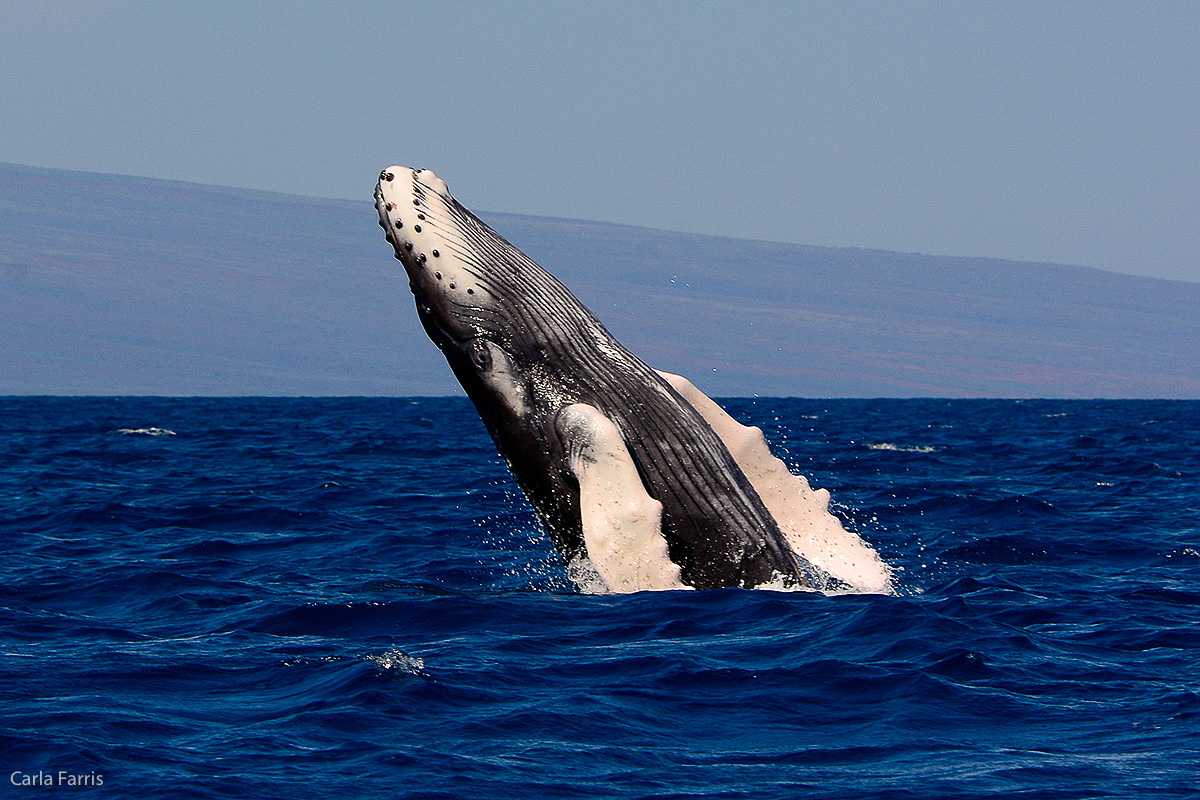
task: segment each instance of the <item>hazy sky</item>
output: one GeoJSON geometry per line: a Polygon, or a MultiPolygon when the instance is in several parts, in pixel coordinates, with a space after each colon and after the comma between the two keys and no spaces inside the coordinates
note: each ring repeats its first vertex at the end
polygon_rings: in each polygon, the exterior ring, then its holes
{"type": "Polygon", "coordinates": [[[379,169],[394,162],[434,168],[466,205],[477,209],[584,218],[777,241],[1082,264],[1121,272],[1200,281],[1200,2],[712,3],[523,2],[225,2],[4,0],[0,40],[0,161],[271,189],[320,196],[368,199],[379,169]]]}

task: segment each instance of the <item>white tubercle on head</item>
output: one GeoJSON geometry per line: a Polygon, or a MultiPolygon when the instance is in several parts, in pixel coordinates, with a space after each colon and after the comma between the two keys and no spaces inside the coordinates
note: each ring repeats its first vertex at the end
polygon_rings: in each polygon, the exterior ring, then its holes
{"type": "Polygon", "coordinates": [[[467,302],[480,291],[477,280],[468,270],[463,258],[470,250],[450,209],[453,201],[445,182],[429,169],[417,170],[393,164],[381,172],[375,195],[381,225],[412,280],[423,278],[426,288],[433,288],[461,302],[467,302]]]}

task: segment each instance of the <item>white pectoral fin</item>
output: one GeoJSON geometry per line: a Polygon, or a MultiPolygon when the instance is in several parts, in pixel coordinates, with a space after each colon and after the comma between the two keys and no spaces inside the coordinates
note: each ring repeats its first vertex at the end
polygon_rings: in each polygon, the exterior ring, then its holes
{"type": "Polygon", "coordinates": [[[595,407],[584,404],[574,404],[562,409],[557,420],[558,432],[566,445],[568,465],[578,481],[582,532],[590,561],[611,591],[623,593],[639,591],[688,588],[681,582],[679,566],[670,560],[666,541],[661,532],[662,504],[647,493],[619,429],[595,407]]]}
{"type": "Polygon", "coordinates": [[[741,425],[684,377],[659,371],[660,375],[686,400],[695,408],[724,443],[771,513],[794,552],[828,574],[859,591],[885,593],[893,591],[891,571],[870,546],[854,533],[846,530],[838,519],[828,511],[830,496],[826,489],[813,490],[804,476],[793,475],[782,461],[771,454],[761,429],[741,425]]]}

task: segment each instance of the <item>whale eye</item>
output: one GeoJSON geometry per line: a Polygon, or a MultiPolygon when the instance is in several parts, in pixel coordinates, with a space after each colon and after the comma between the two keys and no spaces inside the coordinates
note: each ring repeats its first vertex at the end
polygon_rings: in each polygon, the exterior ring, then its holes
{"type": "Polygon", "coordinates": [[[473,340],[471,344],[469,356],[473,364],[481,370],[485,370],[490,368],[492,364],[492,357],[489,349],[485,343],[479,340],[473,340]]]}

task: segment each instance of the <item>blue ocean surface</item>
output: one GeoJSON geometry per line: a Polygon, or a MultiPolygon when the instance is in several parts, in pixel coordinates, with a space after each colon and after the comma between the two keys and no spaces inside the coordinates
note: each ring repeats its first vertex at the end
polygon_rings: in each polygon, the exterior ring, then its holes
{"type": "Polygon", "coordinates": [[[834,511],[897,570],[896,595],[728,590],[590,596],[576,591],[466,399],[12,398],[0,398],[0,796],[41,797],[50,785],[60,794],[152,798],[401,797],[426,798],[976,798],[1193,797],[1200,783],[1200,402],[742,399],[724,403],[736,418],[762,427],[779,456],[834,496],[834,511]]]}

